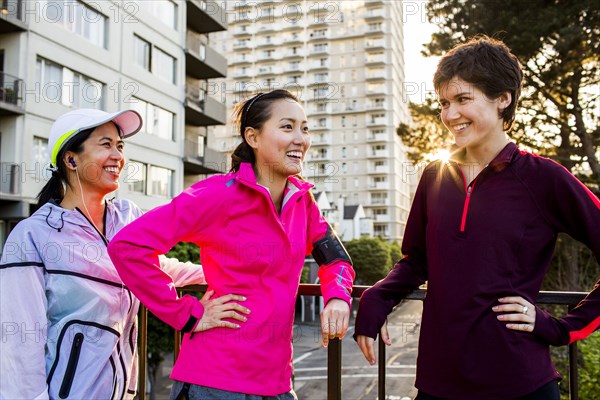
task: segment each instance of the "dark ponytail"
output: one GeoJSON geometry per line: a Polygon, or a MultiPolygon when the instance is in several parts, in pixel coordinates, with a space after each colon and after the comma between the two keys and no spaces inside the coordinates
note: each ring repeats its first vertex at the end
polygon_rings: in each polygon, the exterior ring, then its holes
{"type": "Polygon", "coordinates": [[[254,165],[256,161],[254,151],[246,141],[244,133],[247,127],[251,127],[255,129],[260,130],[265,122],[271,117],[271,105],[276,101],[283,99],[288,99],[300,103],[299,99],[287,90],[280,89],[265,93],[260,93],[236,104],[233,115],[243,141],[237,146],[232,155],[232,166],[231,171],[238,172],[241,163],[246,162],[254,165]]]}
{"type": "Polygon", "coordinates": [[[65,193],[65,185],[69,184],[67,177],[67,169],[63,159],[66,152],[69,151],[73,152],[77,154],[83,151],[83,144],[90,136],[94,129],[93,127],[92,129],[84,130],[77,134],[68,141],[59,152],[57,156],[57,164],[53,170],[51,177],[37,196],[38,201],[37,208],[41,207],[49,201],[54,199],[58,204],[63,200],[65,193]]]}

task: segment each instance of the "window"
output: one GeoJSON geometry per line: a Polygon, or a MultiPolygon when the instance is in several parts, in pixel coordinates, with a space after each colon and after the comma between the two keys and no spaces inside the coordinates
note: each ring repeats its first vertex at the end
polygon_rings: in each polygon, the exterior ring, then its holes
{"type": "Polygon", "coordinates": [[[104,85],[86,76],[55,63],[38,57],[36,64],[36,82],[40,85],[35,87],[41,92],[39,94],[42,100],[53,103],[60,102],[64,105],[76,108],[92,108],[99,109],[103,108],[103,97],[104,85]]]}
{"type": "Polygon", "coordinates": [[[50,158],[48,151],[48,140],[43,138],[37,137],[34,136],[33,140],[32,149],[32,159],[35,165],[36,171],[43,171],[45,167],[49,162],[50,158]]]}
{"type": "Polygon", "coordinates": [[[381,192],[383,193],[371,193],[371,203],[374,204],[382,204],[382,205],[386,204],[387,200],[387,193],[385,192],[381,192]]]}
{"type": "Polygon", "coordinates": [[[346,147],[342,147],[341,151],[341,155],[344,159],[347,156],[346,147]]]}
{"type": "Polygon", "coordinates": [[[173,191],[173,171],[169,169],[164,168],[155,166],[150,166],[149,173],[149,180],[148,195],[152,195],[164,197],[172,197],[173,191]]]}
{"type": "Polygon", "coordinates": [[[380,22],[376,22],[378,23],[369,23],[367,28],[369,32],[383,31],[382,30],[382,23],[380,22]]]}
{"type": "Polygon", "coordinates": [[[328,74],[326,73],[318,73],[314,75],[315,79],[315,82],[327,82],[328,78],[328,74]]]}
{"type": "Polygon", "coordinates": [[[156,75],[167,81],[171,83],[176,83],[175,78],[175,58],[166,53],[158,48],[154,48],[154,63],[153,68],[156,75]]]}
{"type": "Polygon", "coordinates": [[[98,46],[106,48],[106,34],[107,18],[95,9],[79,1],[51,0],[46,0],[46,4],[40,8],[44,19],[49,22],[62,24],[66,29],[83,37],[98,46]]]}
{"type": "Polygon", "coordinates": [[[136,35],[134,35],[134,56],[136,64],[148,71],[151,71],[151,57],[150,59],[151,54],[150,51],[151,47],[150,43],[136,35]]]}
{"type": "Polygon", "coordinates": [[[156,1],[138,0],[137,4],[158,19],[163,23],[172,29],[176,29],[177,5],[173,1],[169,0],[156,1]]]}
{"type": "Polygon", "coordinates": [[[130,106],[141,115],[144,122],[142,130],[149,134],[168,140],[174,140],[174,114],[166,110],[137,98],[136,97],[130,106]]]}
{"type": "Polygon", "coordinates": [[[374,235],[378,237],[379,236],[384,237],[388,237],[388,226],[386,225],[374,224],[374,235]]]}
{"type": "Polygon", "coordinates": [[[143,163],[135,161],[130,161],[127,163],[126,178],[125,184],[127,183],[129,191],[139,193],[146,194],[146,185],[147,165],[143,163]]]}
{"type": "Polygon", "coordinates": [[[319,53],[322,52],[327,51],[327,43],[321,43],[319,44],[315,44],[313,47],[313,49],[315,53],[319,53]]]}
{"type": "Polygon", "coordinates": [[[173,84],[176,84],[176,62],[175,58],[158,48],[154,46],[149,42],[134,34],[134,56],[136,64],[142,68],[173,84]]]}

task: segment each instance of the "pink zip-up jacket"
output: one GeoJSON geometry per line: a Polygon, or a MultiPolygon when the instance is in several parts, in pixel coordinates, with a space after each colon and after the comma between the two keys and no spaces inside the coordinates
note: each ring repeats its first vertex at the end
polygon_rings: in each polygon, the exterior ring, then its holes
{"type": "MultiPolygon", "coordinates": [[[[109,253],[124,283],[158,317],[178,330],[191,331],[203,314],[203,307],[197,298],[188,295],[179,298],[171,278],[159,268],[158,255],[168,252],[179,241],[192,242],[200,247],[201,260],[209,290],[214,290],[216,297],[234,293],[248,298],[242,304],[251,310],[247,322],[231,321],[240,324],[240,329],[216,328],[184,336],[181,350],[171,375],[172,379],[229,391],[265,396],[273,396],[291,391],[292,359],[292,335],[295,301],[305,256],[312,252],[314,243],[325,236],[329,228],[309,191],[313,185],[293,177],[289,177],[281,212],[277,213],[268,190],[257,183],[252,166],[244,162],[238,172],[215,176],[194,184],[166,205],[150,211],[121,230],[109,245],[109,253]]],[[[354,272],[349,262],[337,260],[320,267],[319,275],[325,304],[333,297],[350,302],[354,272]]]]}

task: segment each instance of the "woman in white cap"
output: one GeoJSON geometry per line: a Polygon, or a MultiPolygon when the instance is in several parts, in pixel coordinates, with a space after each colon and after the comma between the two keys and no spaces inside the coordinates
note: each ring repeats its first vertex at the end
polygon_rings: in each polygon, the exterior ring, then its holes
{"type": "MultiPolygon", "coordinates": [[[[0,399],[116,399],[131,398],[135,395],[137,383],[137,338],[136,317],[140,303],[123,284],[107,253],[107,244],[122,227],[141,215],[140,209],[128,200],[107,200],[106,196],[119,188],[118,180],[125,163],[123,140],[141,130],[142,120],[138,112],[127,110],[110,114],[99,110],[80,109],[61,115],[53,125],[49,137],[53,175],[39,195],[39,209],[31,216],[18,224],[7,239],[0,263],[0,319],[2,323],[0,374],[0,399]]],[[[161,266],[173,279],[175,285],[205,282],[202,269],[190,263],[183,264],[162,256],[161,266]]]]}

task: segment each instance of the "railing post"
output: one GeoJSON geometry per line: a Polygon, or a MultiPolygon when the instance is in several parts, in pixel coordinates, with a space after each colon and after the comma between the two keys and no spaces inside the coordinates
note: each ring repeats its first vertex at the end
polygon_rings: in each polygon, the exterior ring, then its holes
{"type": "Polygon", "coordinates": [[[385,343],[379,335],[378,342],[378,399],[385,399],[386,393],[386,347],[385,343]]]}
{"type": "Polygon", "coordinates": [[[342,343],[340,339],[336,338],[337,339],[330,339],[328,345],[327,376],[328,374],[327,383],[327,400],[341,400],[342,398],[341,384],[342,366],[342,343]]]}
{"type": "MultiPolygon", "coordinates": [[[[577,342],[574,342],[569,345],[569,392],[570,400],[578,400],[578,364],[577,366],[578,358],[578,353],[577,342]]],[[[568,308],[569,312],[574,308],[570,305],[568,308]]]]}
{"type": "Polygon", "coordinates": [[[147,312],[147,308],[142,304],[140,304],[139,332],[138,335],[140,339],[139,358],[139,375],[138,379],[139,385],[138,395],[140,400],[146,400],[146,390],[147,368],[147,319],[148,315],[147,312]]]}

